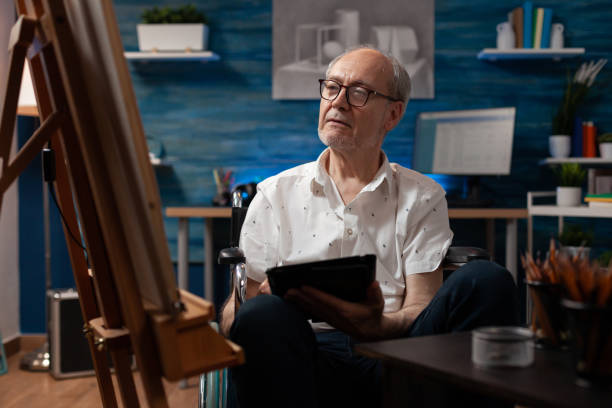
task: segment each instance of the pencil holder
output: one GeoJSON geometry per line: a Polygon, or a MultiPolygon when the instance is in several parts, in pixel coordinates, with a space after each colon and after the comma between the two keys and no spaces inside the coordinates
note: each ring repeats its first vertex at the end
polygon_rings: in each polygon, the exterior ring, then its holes
{"type": "Polygon", "coordinates": [[[544,348],[568,348],[568,334],[566,324],[565,312],[560,303],[561,299],[562,289],[561,285],[544,282],[534,281],[526,281],[533,304],[532,330],[533,330],[536,336],[536,346],[544,348]]]}
{"type": "Polygon", "coordinates": [[[563,299],[561,303],[567,312],[576,372],[576,384],[583,387],[612,388],[612,307],[604,307],[563,299]]]}

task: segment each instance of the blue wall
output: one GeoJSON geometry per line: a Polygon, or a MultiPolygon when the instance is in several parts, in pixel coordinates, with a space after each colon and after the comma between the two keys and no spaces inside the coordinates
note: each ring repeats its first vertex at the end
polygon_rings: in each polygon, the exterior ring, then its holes
{"type": "MultiPolygon", "coordinates": [[[[170,167],[156,168],[163,205],[209,205],[215,191],[212,175],[212,168],[223,167],[236,172],[236,182],[259,180],[290,167],[315,159],[322,149],[316,133],[318,101],[272,101],[271,96],[272,34],[272,0],[198,0],[194,3],[209,15],[211,29],[210,48],[221,56],[220,62],[130,63],[130,69],[146,133],[163,143],[170,167]]],[[[588,53],[583,58],[560,61],[485,62],[475,59],[479,49],[495,46],[495,25],[505,19],[507,12],[522,3],[518,1],[437,0],[435,10],[435,99],[410,101],[403,122],[386,139],[384,148],[391,160],[409,167],[411,162],[415,116],[420,111],[516,106],[517,112],[512,169],[510,176],[483,178],[485,191],[501,207],[524,207],[527,190],[553,190],[554,181],[548,169],[538,167],[537,162],[547,155],[551,116],[561,96],[568,70],[573,72],[584,59],[612,58],[610,47],[612,8],[608,0],[562,2],[546,0],[535,2],[537,6],[554,8],[554,22],[563,22],[566,27],[566,46],[585,47],[588,53]]],[[[159,4],[150,0],[114,0],[115,8],[125,50],[137,50],[136,28],[142,9],[159,4]]],[[[594,120],[600,129],[612,132],[612,96],[601,92],[584,110],[583,117],[594,120]]],[[[457,243],[484,245],[484,225],[475,221],[453,223],[457,243]]],[[[595,252],[612,246],[610,226],[603,222],[583,220],[587,227],[594,229],[598,242],[595,252]]],[[[539,218],[536,223],[536,245],[542,249],[556,227],[556,219],[539,218]]],[[[191,261],[202,261],[202,222],[191,222],[191,261]]],[[[42,331],[44,312],[29,312],[22,307],[22,331],[42,331]]],[[[172,253],[176,259],[177,220],[166,219],[166,230],[172,253]]],[[[200,268],[193,268],[191,291],[202,294],[200,268]]],[[[503,222],[497,228],[497,257],[503,261],[503,222]]],[[[450,192],[459,188],[461,179],[447,176],[441,180],[450,192]]],[[[612,61],[600,75],[598,83],[611,82],[612,61]]],[[[519,224],[519,250],[525,249],[525,222],[519,224]]],[[[32,290],[22,294],[22,305],[41,295],[32,290]]],[[[29,273],[22,265],[22,280],[29,273]]],[[[175,0],[163,4],[184,4],[175,0]]],[[[54,257],[64,257],[58,249],[54,257]]]]}

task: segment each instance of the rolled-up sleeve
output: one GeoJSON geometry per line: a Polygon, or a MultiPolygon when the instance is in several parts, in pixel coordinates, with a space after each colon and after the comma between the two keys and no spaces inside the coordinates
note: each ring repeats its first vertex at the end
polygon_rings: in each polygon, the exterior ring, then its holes
{"type": "Polygon", "coordinates": [[[449,225],[448,210],[445,193],[441,187],[423,196],[414,207],[408,223],[405,240],[402,252],[402,259],[404,266],[404,274],[408,275],[416,273],[430,272],[436,270],[440,265],[452,241],[453,235],[449,225]]]}

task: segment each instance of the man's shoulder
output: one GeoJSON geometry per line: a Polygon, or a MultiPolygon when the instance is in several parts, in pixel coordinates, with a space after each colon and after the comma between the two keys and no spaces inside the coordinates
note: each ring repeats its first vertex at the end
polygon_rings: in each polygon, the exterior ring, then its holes
{"type": "Polygon", "coordinates": [[[294,187],[299,185],[304,181],[309,182],[314,177],[317,163],[315,162],[309,162],[283,171],[262,181],[258,184],[258,188],[262,191],[269,191],[273,189],[282,188],[284,189],[294,187]]]}
{"type": "Polygon", "coordinates": [[[408,188],[419,190],[439,191],[443,189],[441,185],[431,178],[423,174],[400,165],[396,163],[390,163],[391,167],[396,180],[401,190],[408,188]]]}

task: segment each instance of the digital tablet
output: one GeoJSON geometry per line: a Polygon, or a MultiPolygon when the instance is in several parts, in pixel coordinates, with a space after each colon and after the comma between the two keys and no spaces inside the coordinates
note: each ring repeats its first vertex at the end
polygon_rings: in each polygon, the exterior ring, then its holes
{"type": "Polygon", "coordinates": [[[303,285],[311,286],[345,300],[358,303],[366,298],[366,289],[375,280],[376,266],[376,255],[365,255],[340,258],[322,261],[295,264],[271,268],[266,271],[271,289],[273,294],[283,297],[289,288],[298,288],[303,285]]]}

